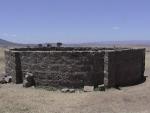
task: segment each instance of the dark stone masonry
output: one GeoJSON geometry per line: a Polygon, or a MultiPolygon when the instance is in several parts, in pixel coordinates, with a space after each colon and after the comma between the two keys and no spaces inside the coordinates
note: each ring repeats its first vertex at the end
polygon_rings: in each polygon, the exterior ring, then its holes
{"type": "Polygon", "coordinates": [[[132,85],[139,83],[143,80],[144,76],[145,64],[145,49],[120,48],[85,48],[59,47],[61,48],[53,47],[48,48],[26,48],[10,49],[5,51],[6,65],[6,73],[8,76],[12,76],[12,81],[15,83],[22,83],[26,73],[32,73],[34,77],[36,87],[37,86],[47,86],[62,87],[81,88],[86,85],[92,85],[96,87],[99,85],[103,84],[107,87],[123,86],[132,85]]]}

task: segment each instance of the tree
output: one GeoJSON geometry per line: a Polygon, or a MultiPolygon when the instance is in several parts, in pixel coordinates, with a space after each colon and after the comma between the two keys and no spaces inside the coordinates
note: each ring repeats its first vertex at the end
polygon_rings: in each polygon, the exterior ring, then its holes
{"type": "Polygon", "coordinates": [[[47,45],[48,48],[53,46],[49,43],[47,45]]]}
{"type": "Polygon", "coordinates": [[[57,47],[61,47],[62,45],[62,43],[61,42],[57,42],[57,47]]]}
{"type": "Polygon", "coordinates": [[[43,45],[42,44],[38,44],[38,47],[41,48],[42,48],[43,45]]]}

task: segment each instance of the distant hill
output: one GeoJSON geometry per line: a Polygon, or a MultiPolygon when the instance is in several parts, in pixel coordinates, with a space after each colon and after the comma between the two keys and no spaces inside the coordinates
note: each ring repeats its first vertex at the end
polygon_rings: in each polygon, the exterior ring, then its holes
{"type": "Polygon", "coordinates": [[[2,39],[0,39],[0,45],[4,45],[11,44],[13,43],[2,39]]]}
{"type": "MultiPolygon", "coordinates": [[[[138,41],[134,40],[136,41],[110,41],[94,42],[84,43],[80,43],[74,44],[76,43],[72,44],[63,44],[64,47],[105,47],[120,46],[132,46],[137,47],[135,46],[139,47],[139,46],[143,47],[147,46],[150,47],[150,40],[146,41],[138,41]]],[[[5,39],[0,39],[0,47],[28,47],[26,46],[34,47],[38,45],[36,44],[21,44],[8,41],[4,40],[5,39]]],[[[51,43],[52,46],[56,46],[56,43],[51,43]]],[[[47,44],[48,43],[43,43],[43,46],[46,46],[47,44]]]]}
{"type": "Polygon", "coordinates": [[[105,47],[120,46],[120,47],[125,46],[138,47],[142,46],[140,47],[146,47],[144,46],[149,47],[150,47],[150,40],[144,40],[138,41],[140,40],[137,40],[133,41],[107,41],[97,42],[93,42],[85,43],[77,44],[78,46],[82,46],[83,48],[83,46],[98,47],[105,47]]]}
{"type": "Polygon", "coordinates": [[[76,44],[62,44],[65,46],[78,47],[76,46],[83,47],[112,47],[116,46],[123,47],[146,47],[144,46],[149,47],[150,47],[150,41],[149,40],[147,41],[142,40],[144,41],[109,41],[95,42],[84,43],[76,44]]]}
{"type": "Polygon", "coordinates": [[[0,47],[13,47],[22,46],[22,44],[19,44],[8,41],[1,39],[0,40],[0,47]]]}
{"type": "Polygon", "coordinates": [[[11,47],[17,47],[15,48],[20,47],[24,47],[31,46],[32,47],[36,45],[34,44],[22,44],[9,41],[2,39],[0,39],[0,47],[8,48],[11,47]]]}

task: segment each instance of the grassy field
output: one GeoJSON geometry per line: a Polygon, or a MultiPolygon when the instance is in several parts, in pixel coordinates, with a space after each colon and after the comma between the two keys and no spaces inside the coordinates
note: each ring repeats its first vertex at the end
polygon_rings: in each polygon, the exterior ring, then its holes
{"type": "MultiPolygon", "coordinates": [[[[71,94],[65,94],[58,91],[48,91],[41,89],[27,88],[22,88],[22,85],[18,85],[12,84],[1,85],[0,92],[0,113],[150,113],[150,78],[148,77],[147,77],[147,81],[142,84],[137,85],[129,87],[124,87],[120,89],[122,90],[112,89],[107,90],[109,91],[103,92],[89,92],[91,93],[78,92],[71,94]]],[[[150,54],[149,51],[146,55],[146,68],[145,75],[149,76],[150,62],[150,54]]],[[[5,49],[0,49],[0,71],[3,72],[4,70],[4,59],[3,50],[5,49]]]]}

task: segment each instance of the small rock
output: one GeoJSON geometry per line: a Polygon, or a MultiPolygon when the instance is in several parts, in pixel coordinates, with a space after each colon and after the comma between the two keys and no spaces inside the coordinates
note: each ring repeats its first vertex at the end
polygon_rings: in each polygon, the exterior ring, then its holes
{"type": "Polygon", "coordinates": [[[1,73],[0,76],[0,83],[2,84],[6,84],[7,82],[5,79],[5,77],[7,77],[5,73],[1,73]]]}
{"type": "Polygon", "coordinates": [[[25,77],[28,76],[26,77],[30,76],[33,76],[33,74],[28,72],[27,72],[25,76],[25,77]]]}
{"type": "Polygon", "coordinates": [[[7,76],[4,78],[7,83],[10,83],[12,80],[12,76],[7,76]]]}
{"type": "Polygon", "coordinates": [[[69,89],[70,94],[71,93],[75,93],[75,89],[69,89]]]}
{"type": "Polygon", "coordinates": [[[24,80],[23,83],[23,87],[27,88],[32,86],[32,84],[26,80],[24,80]]]}
{"type": "Polygon", "coordinates": [[[105,87],[103,83],[102,85],[98,85],[99,91],[105,91],[105,87]]]}
{"type": "Polygon", "coordinates": [[[34,76],[28,76],[26,79],[27,81],[34,84],[34,76]]]}
{"type": "Polygon", "coordinates": [[[34,86],[30,87],[34,89],[36,87],[34,86]]]}
{"type": "Polygon", "coordinates": [[[64,88],[60,90],[62,91],[61,92],[65,93],[69,91],[69,89],[68,88],[64,88]]]}
{"type": "Polygon", "coordinates": [[[6,84],[8,82],[4,80],[6,79],[4,78],[1,80],[0,81],[1,84],[6,84]]]}
{"type": "Polygon", "coordinates": [[[27,72],[24,78],[23,83],[23,87],[27,87],[25,88],[30,87],[35,85],[34,77],[32,73],[27,72]]]}
{"type": "Polygon", "coordinates": [[[84,92],[90,92],[94,91],[94,86],[84,86],[84,92]]]}
{"type": "Polygon", "coordinates": [[[23,87],[27,87],[27,82],[28,84],[27,80],[23,80],[23,87]]]}

